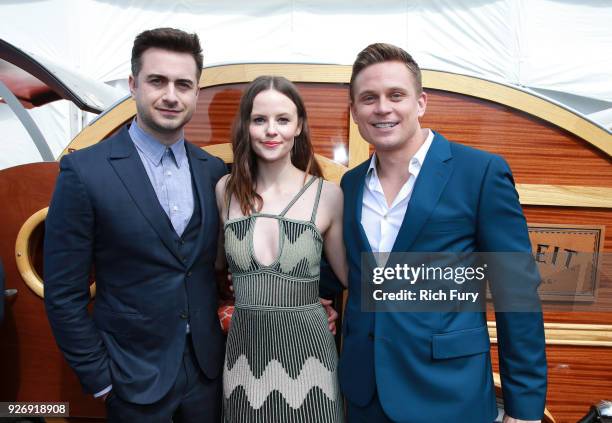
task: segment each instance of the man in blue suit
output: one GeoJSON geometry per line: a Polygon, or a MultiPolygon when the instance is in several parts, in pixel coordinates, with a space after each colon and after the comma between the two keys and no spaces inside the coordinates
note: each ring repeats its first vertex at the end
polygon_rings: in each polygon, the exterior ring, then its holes
{"type": "MultiPolygon", "coordinates": [[[[438,133],[421,127],[419,120],[425,113],[427,96],[422,90],[420,69],[410,55],[400,48],[386,44],[372,44],[359,54],[353,66],[350,86],[351,112],[363,138],[376,148],[370,159],[344,175],[341,184],[345,195],[344,230],[349,267],[349,295],[345,313],[343,349],[339,366],[340,383],[347,400],[349,422],[392,422],[426,423],[435,422],[491,423],[497,415],[486,313],[404,312],[373,313],[362,310],[361,253],[396,252],[521,252],[527,254],[531,252],[526,223],[508,164],[498,156],[450,142],[438,133]]],[[[546,393],[546,357],[542,316],[540,312],[497,312],[496,317],[500,365],[505,411],[504,422],[539,421],[543,415],[546,393]]],[[[534,294],[540,281],[537,271],[516,274],[526,290],[534,294]]]]}
{"type": "Polygon", "coordinates": [[[136,119],[107,140],[63,157],[60,164],[60,172],[47,217],[44,251],[45,301],[48,316],[58,344],[87,392],[105,399],[109,421],[142,422],[146,421],[215,422],[220,420],[221,382],[224,342],[217,315],[217,297],[214,266],[217,251],[218,215],[214,195],[215,184],[226,171],[225,163],[184,140],[183,129],[195,110],[202,66],[202,53],[197,35],[170,28],[161,28],[143,32],[136,37],[132,52],[132,73],[128,83],[137,108],[136,119]],[[92,315],[88,313],[89,281],[93,272],[97,289],[92,315]]]}

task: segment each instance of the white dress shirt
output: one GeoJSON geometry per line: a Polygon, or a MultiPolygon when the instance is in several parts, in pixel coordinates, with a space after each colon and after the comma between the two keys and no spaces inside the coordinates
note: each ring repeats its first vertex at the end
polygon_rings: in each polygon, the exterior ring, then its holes
{"type": "Polygon", "coordinates": [[[391,252],[403,220],[417,179],[428,151],[432,143],[434,135],[430,129],[426,140],[411,159],[408,168],[410,175],[407,181],[401,188],[389,207],[377,173],[376,165],[377,161],[376,154],[372,156],[365,180],[362,209],[361,222],[367,236],[372,251],[376,253],[386,253],[391,252]]]}

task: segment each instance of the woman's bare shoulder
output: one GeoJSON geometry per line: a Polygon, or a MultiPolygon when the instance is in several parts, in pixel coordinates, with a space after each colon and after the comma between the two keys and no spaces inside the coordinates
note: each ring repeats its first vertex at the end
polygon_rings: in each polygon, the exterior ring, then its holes
{"type": "Polygon", "coordinates": [[[230,174],[226,174],[219,179],[215,187],[215,192],[217,197],[222,196],[225,194],[226,188],[227,183],[229,179],[230,174]]]}
{"type": "Polygon", "coordinates": [[[342,190],[339,185],[335,183],[330,181],[324,180],[321,195],[320,201],[333,207],[342,207],[343,201],[343,194],[342,190]]]}

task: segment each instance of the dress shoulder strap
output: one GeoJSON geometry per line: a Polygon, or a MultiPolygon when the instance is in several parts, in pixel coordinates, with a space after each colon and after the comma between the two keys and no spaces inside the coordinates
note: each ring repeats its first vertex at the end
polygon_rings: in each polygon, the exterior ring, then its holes
{"type": "Polygon", "coordinates": [[[284,209],[281,213],[280,216],[284,216],[295,203],[302,195],[314,181],[317,177],[313,176],[311,178],[300,190],[293,198],[291,201],[284,209]]]}
{"type": "Polygon", "coordinates": [[[322,189],[323,184],[323,180],[324,181],[322,177],[319,177],[319,181],[316,195],[312,212],[311,218],[310,222],[315,223],[316,215],[318,210],[318,206],[322,189]]]}

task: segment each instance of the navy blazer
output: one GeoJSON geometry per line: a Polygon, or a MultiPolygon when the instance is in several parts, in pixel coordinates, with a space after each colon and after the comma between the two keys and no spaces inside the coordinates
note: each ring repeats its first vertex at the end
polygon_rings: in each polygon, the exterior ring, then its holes
{"type": "Polygon", "coordinates": [[[159,400],[173,385],[182,361],[188,320],[199,365],[209,378],[217,377],[222,369],[224,342],[217,315],[217,294],[214,269],[219,225],[214,189],[217,181],[228,170],[223,162],[190,143],[185,143],[195,188],[199,197],[202,218],[196,248],[185,258],[179,254],[175,235],[159,202],[128,132],[125,126],[114,136],[93,146],[64,156],[60,163],[60,171],[46,221],[44,248],[45,303],[49,320],[58,344],[70,365],[76,372],[86,392],[96,393],[110,384],[120,397],[132,402],[146,404],[159,400]],[[88,282],[94,268],[97,290],[92,316],[88,312],[88,282]]]}
{"type": "MultiPolygon", "coordinates": [[[[395,421],[415,423],[437,421],[492,422],[497,414],[486,317],[484,312],[445,313],[367,312],[361,311],[361,253],[371,251],[361,220],[364,183],[370,160],[345,173],[341,183],[344,193],[344,235],[349,265],[349,293],[343,328],[344,340],[339,369],[341,387],[348,400],[359,406],[367,406],[376,391],[387,415],[395,421]]],[[[417,180],[392,252],[531,252],[526,223],[508,164],[498,156],[454,143],[436,133],[417,180]]],[[[506,412],[515,418],[541,419],[545,405],[547,369],[542,315],[538,312],[496,313],[500,368],[506,412]]],[[[516,274],[528,289],[535,291],[540,281],[536,272],[516,274]]]]}

